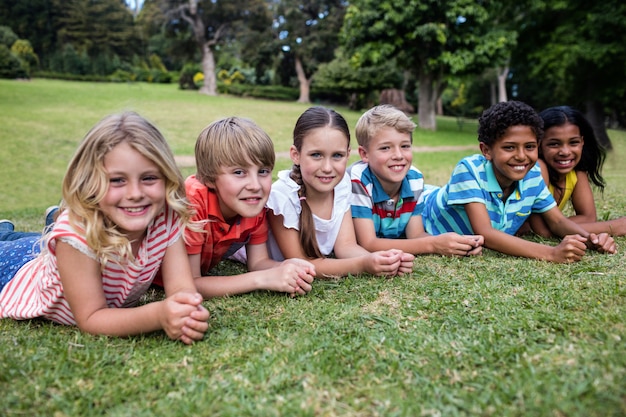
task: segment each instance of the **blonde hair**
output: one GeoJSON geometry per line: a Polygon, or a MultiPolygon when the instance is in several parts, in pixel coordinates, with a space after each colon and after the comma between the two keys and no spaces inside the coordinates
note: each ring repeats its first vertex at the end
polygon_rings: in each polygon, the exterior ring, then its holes
{"type": "Polygon", "coordinates": [[[174,157],[164,137],[156,127],[137,113],[129,112],[106,116],[89,131],[80,144],[68,166],[63,182],[63,199],[60,210],[68,209],[69,213],[69,222],[77,230],[84,229],[87,244],[96,254],[98,260],[102,265],[111,260],[118,262],[134,259],[130,241],[100,209],[99,204],[105,196],[109,187],[109,181],[104,165],[104,158],[112,149],[121,143],[126,143],[157,166],[164,178],[166,203],[180,218],[180,224],[183,229],[189,224],[191,210],[185,196],[184,180],[175,162],[174,157]]]}
{"type": "Polygon", "coordinates": [[[196,169],[196,178],[204,184],[213,183],[222,172],[222,166],[247,166],[252,163],[256,165],[273,169],[275,162],[275,153],[273,143],[267,133],[251,120],[238,117],[228,117],[214,122],[207,126],[198,136],[195,147],[196,169]]]}
{"type": "Polygon", "coordinates": [[[355,130],[355,134],[359,145],[367,148],[380,129],[386,127],[390,127],[401,133],[410,134],[412,143],[412,134],[416,125],[404,112],[391,105],[379,105],[370,109],[361,116],[357,122],[355,130]]]}

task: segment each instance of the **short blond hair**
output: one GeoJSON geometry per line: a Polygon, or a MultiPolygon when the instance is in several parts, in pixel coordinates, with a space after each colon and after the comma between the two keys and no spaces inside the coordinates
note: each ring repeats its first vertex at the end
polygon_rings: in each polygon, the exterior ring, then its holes
{"type": "Polygon", "coordinates": [[[355,132],[358,144],[366,148],[381,128],[390,127],[401,133],[409,134],[412,142],[412,134],[416,125],[404,112],[391,105],[377,105],[364,113],[359,119],[356,125],[355,132]]]}
{"type": "Polygon", "coordinates": [[[222,167],[229,166],[246,166],[251,163],[260,166],[274,168],[275,160],[275,153],[273,143],[267,133],[251,120],[238,117],[228,117],[216,121],[208,125],[198,136],[195,147],[196,171],[196,178],[204,184],[213,183],[222,172],[222,167]]]}

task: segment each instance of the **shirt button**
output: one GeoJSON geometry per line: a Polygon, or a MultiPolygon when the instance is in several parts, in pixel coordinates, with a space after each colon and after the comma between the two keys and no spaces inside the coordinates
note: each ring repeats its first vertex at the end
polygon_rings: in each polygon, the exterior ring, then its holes
{"type": "Polygon", "coordinates": [[[387,213],[387,217],[392,217],[392,214],[391,213],[387,213]]]}
{"type": "Polygon", "coordinates": [[[503,194],[499,193],[496,195],[500,198],[503,196],[501,195],[503,194]]]}

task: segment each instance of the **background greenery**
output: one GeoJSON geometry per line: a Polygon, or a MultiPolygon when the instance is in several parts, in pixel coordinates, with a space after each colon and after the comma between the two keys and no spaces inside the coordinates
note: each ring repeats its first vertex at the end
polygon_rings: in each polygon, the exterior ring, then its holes
{"type": "MultiPolygon", "coordinates": [[[[419,257],[412,275],[385,279],[362,274],[335,281],[316,281],[311,294],[293,300],[281,294],[262,292],[205,301],[212,316],[206,340],[189,347],[171,341],[161,332],[124,339],[85,335],[74,327],[60,326],[41,320],[24,321],[0,320],[0,414],[10,416],[52,416],[97,415],[120,416],[291,416],[621,416],[626,414],[626,319],[625,238],[617,238],[620,249],[614,257],[592,253],[576,264],[556,265],[505,256],[487,250],[480,258],[419,257]]],[[[292,126],[306,105],[224,97],[199,96],[167,85],[78,83],[37,80],[29,82],[0,81],[0,218],[13,218],[21,229],[41,230],[44,208],[59,201],[59,184],[73,151],[87,130],[106,114],[127,109],[139,111],[163,130],[177,156],[191,156],[196,136],[204,126],[220,116],[238,115],[252,118],[272,136],[279,154],[289,149],[292,126]]],[[[447,179],[456,161],[476,147],[475,122],[467,120],[461,132],[454,119],[441,118],[439,132],[415,131],[415,146],[463,146],[467,148],[436,152],[416,151],[415,162],[430,183],[441,184],[447,179]]],[[[612,218],[626,213],[625,169],[626,133],[611,130],[614,148],[605,167],[607,190],[596,198],[600,216],[612,218]]],[[[224,261],[214,273],[242,271],[238,265],[224,261]]],[[[338,107],[353,127],[359,114],[338,107]]],[[[146,302],[163,296],[156,289],[145,297],[146,302]]],[[[280,157],[277,169],[289,167],[288,160],[280,157]]]]}

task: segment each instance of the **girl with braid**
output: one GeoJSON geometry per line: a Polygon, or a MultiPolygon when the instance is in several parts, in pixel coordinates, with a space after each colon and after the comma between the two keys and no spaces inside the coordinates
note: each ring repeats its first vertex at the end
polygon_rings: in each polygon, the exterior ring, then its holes
{"type": "Polygon", "coordinates": [[[269,245],[271,257],[277,260],[293,258],[308,259],[314,266],[318,277],[366,273],[391,276],[412,272],[414,256],[396,249],[371,253],[357,244],[352,219],[350,205],[351,183],[346,171],[350,148],[350,132],[345,119],[332,109],[318,106],[307,109],[297,120],[293,134],[294,142],[290,149],[290,156],[294,164],[292,169],[279,172],[277,181],[273,184],[267,204],[271,231],[269,245]]]}

